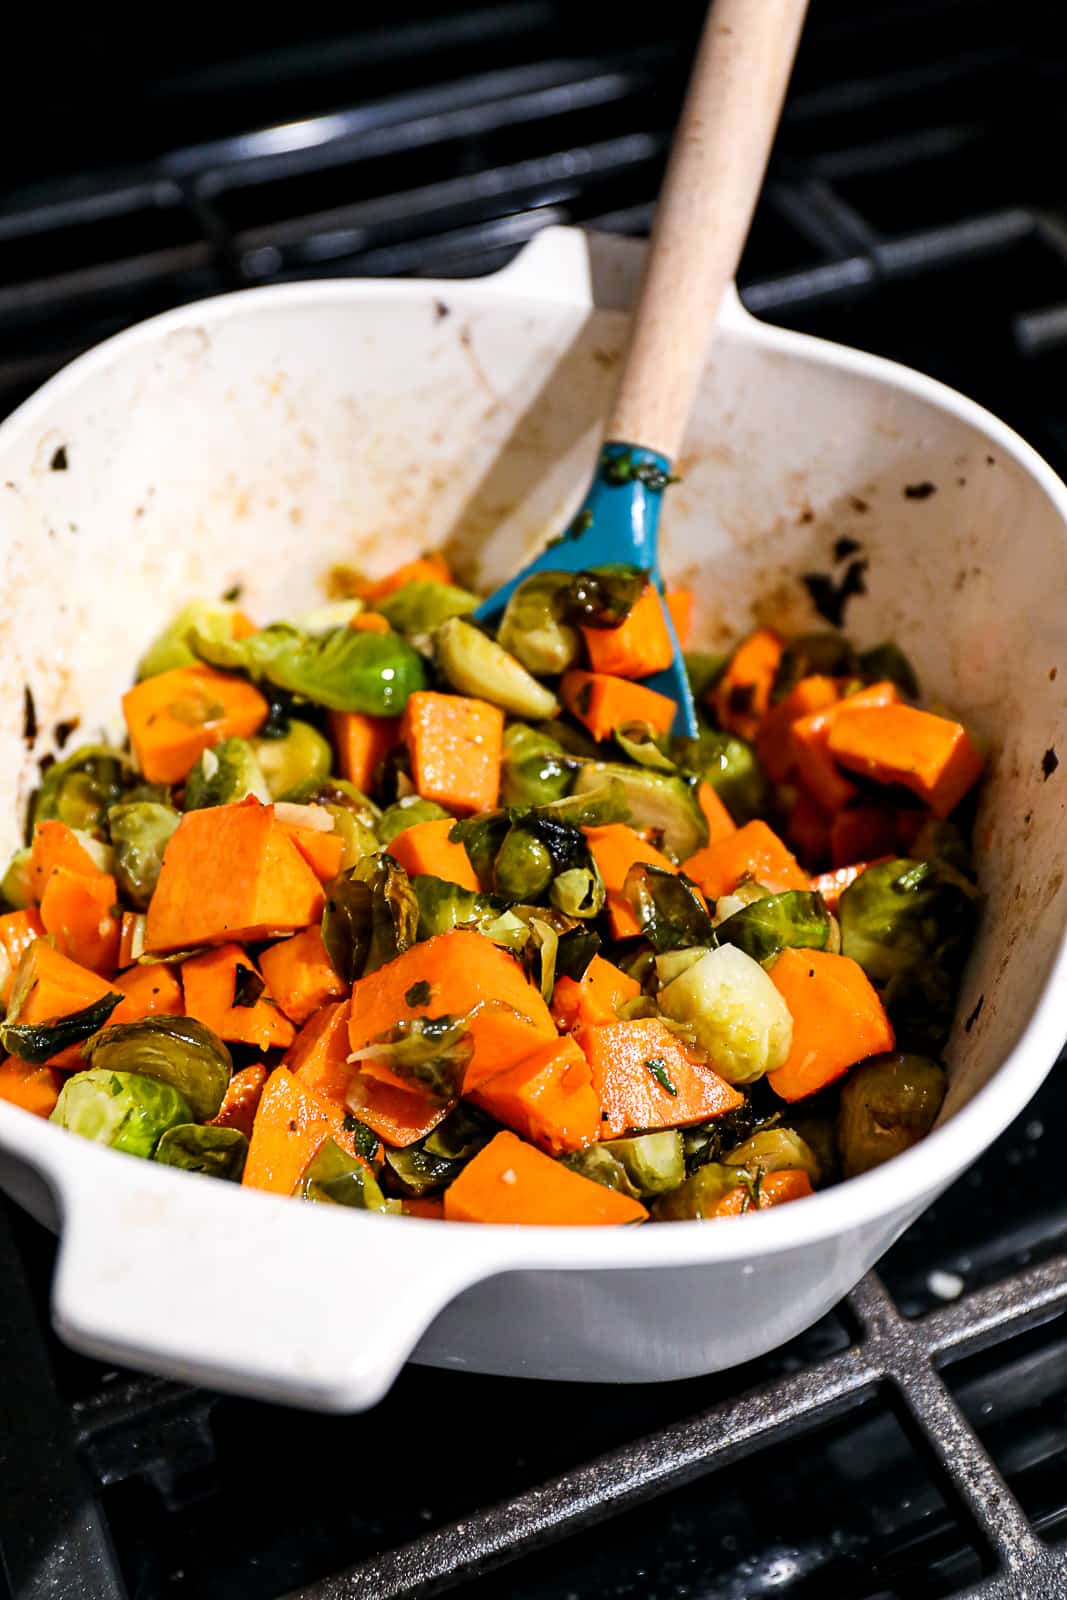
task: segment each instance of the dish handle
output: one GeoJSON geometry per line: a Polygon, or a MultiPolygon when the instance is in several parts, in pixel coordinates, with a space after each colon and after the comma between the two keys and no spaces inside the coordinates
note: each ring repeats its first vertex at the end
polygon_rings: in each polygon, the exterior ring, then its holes
{"type": "Polygon", "coordinates": [[[324,1410],[365,1410],[383,1396],[435,1315],[465,1287],[507,1266],[498,1229],[442,1239],[443,1226],[435,1221],[384,1217],[338,1207],[312,1206],[158,1168],[138,1175],[105,1173],[95,1161],[90,1172],[61,1178],[63,1233],[53,1290],[53,1321],[62,1339],[87,1354],[197,1384],[324,1410]]]}
{"type": "MultiPolygon", "coordinates": [[[[563,225],[547,225],[536,234],[505,267],[479,281],[479,290],[508,298],[541,300],[603,310],[631,311],[636,296],[647,251],[647,240],[563,225]]],[[[724,289],[718,318],[720,329],[750,328],[758,322],[743,307],[734,282],[724,289]]]]}

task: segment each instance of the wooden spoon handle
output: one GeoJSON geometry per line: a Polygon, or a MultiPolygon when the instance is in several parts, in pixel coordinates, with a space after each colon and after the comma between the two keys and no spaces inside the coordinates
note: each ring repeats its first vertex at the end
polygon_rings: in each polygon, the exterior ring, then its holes
{"type": "Polygon", "coordinates": [[[722,296],[736,269],[760,189],[808,0],[713,0],[697,54],[658,205],[628,352],[605,438],[650,448],[675,459],[703,368],[722,296]]]}

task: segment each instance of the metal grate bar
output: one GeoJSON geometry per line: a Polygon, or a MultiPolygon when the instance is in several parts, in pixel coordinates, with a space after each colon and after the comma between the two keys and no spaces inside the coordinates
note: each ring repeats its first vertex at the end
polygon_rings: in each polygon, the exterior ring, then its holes
{"type": "Polygon", "coordinates": [[[0,1559],[11,1593],[21,1600],[53,1600],[57,1597],[91,1593],[95,1600],[125,1600],[126,1593],[104,1514],[73,1448],[68,1411],[57,1390],[48,1349],[11,1230],[6,1207],[0,1208],[0,1370],[12,1377],[0,1386],[0,1505],[4,1517],[0,1559]]]}
{"type": "Polygon", "coordinates": [[[393,1596],[431,1596],[612,1516],[750,1452],[772,1433],[779,1439],[826,1423],[857,1396],[888,1382],[908,1408],[917,1436],[999,1563],[999,1572],[971,1591],[968,1600],[1047,1600],[1067,1590],[1067,1555],[1051,1551],[1036,1538],[1019,1506],[934,1369],[933,1358],[971,1352],[1025,1330],[1052,1309],[1067,1304],[1067,1256],[1061,1256],[912,1322],[899,1315],[877,1275],[870,1273],[847,1300],[862,1336],[850,1350],[596,1459],[541,1486],[326,1579],[290,1592],[285,1600],[393,1600],[393,1596]]]}

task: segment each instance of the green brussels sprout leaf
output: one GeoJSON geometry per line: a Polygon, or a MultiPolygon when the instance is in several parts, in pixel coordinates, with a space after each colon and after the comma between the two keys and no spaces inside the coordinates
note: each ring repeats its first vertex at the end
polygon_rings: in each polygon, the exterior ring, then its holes
{"type": "Polygon", "coordinates": [[[452,618],[466,615],[476,609],[480,597],[460,587],[430,580],[406,584],[376,604],[375,609],[384,616],[398,633],[411,636],[428,636],[452,618]]]}
{"type": "MultiPolygon", "coordinates": [[[[105,995],[87,1007],[63,1017],[38,1023],[23,1023],[4,1021],[0,1026],[0,1044],[10,1054],[32,1064],[44,1063],[60,1052],[87,1039],[106,1024],[108,1018],[124,997],[120,992],[105,995]]],[[[16,1017],[25,997],[19,994],[19,977],[16,973],[9,1014],[16,1017]]]]}
{"type": "Polygon", "coordinates": [[[794,890],[759,898],[726,918],[714,930],[714,942],[735,945],[764,966],[787,947],[826,949],[830,940],[831,919],[820,894],[794,890]]]}
{"type": "Polygon", "coordinates": [[[271,683],[310,702],[338,711],[360,712],[380,716],[400,715],[410,694],[425,687],[425,671],[420,655],[398,634],[383,635],[344,627],[311,637],[283,624],[276,624],[239,641],[219,642],[194,632],[192,643],[198,654],[213,665],[271,683]]]}
{"type": "Polygon", "coordinates": [[[295,1187],[294,1195],[308,1201],[345,1205],[353,1208],[383,1212],[393,1210],[395,1205],[386,1200],[374,1174],[366,1163],[342,1149],[333,1139],[327,1139],[319,1148],[295,1187]]]}
{"type": "Polygon", "coordinates": [[[227,1181],[240,1182],[248,1150],[248,1139],[242,1131],[234,1128],[203,1126],[191,1122],[170,1127],[162,1136],[155,1150],[154,1159],[158,1162],[227,1181]]]}
{"type": "Polygon", "coordinates": [[[441,1190],[450,1184],[468,1161],[482,1149],[498,1131],[497,1123],[466,1101],[461,1101],[433,1130],[421,1140],[402,1149],[386,1149],[385,1154],[386,1170],[391,1182],[405,1195],[419,1197],[441,1190]]]}
{"type": "Polygon", "coordinates": [[[676,874],[650,864],[635,863],[627,872],[622,890],[633,909],[643,934],[657,953],[715,944],[715,934],[709,913],[693,884],[682,874],[676,874]]]}
{"type": "Polygon", "coordinates": [[[678,774],[677,765],[661,747],[660,741],[661,737],[650,723],[638,721],[628,721],[615,730],[614,737],[625,755],[636,765],[665,773],[678,774]]]}
{"type": "Polygon", "coordinates": [[[416,942],[420,907],[408,875],[388,855],[376,854],[361,858],[348,872],[343,872],[328,883],[321,929],[327,953],[337,975],[349,984],[379,968],[416,942]]]}
{"type": "Polygon", "coordinates": [[[399,1021],[350,1057],[351,1061],[381,1061],[394,1075],[418,1090],[432,1102],[441,1105],[457,1100],[462,1089],[464,1075],[473,1053],[474,1046],[469,1029],[470,1014],[461,1016],[418,1017],[399,1021]]]}

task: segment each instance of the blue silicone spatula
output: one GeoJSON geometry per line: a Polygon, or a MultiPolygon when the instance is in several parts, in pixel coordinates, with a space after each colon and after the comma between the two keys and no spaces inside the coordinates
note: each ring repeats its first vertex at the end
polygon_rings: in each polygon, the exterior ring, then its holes
{"type": "MultiPolygon", "coordinates": [[[[630,563],[646,571],[662,592],[656,536],[661,504],[701,376],[722,297],[735,272],[759,192],[808,0],[713,0],[698,49],[661,194],[631,329],[629,347],[592,482],[579,512],[562,537],[551,540],[541,554],[481,605],[475,617],[491,622],[500,614],[514,588],[532,573],[547,569],[575,571],[607,563],[630,563]]],[[[697,733],[695,710],[682,655],[669,614],[664,612],[675,650],[672,665],[643,682],[676,701],[675,733],[697,733]]]]}

